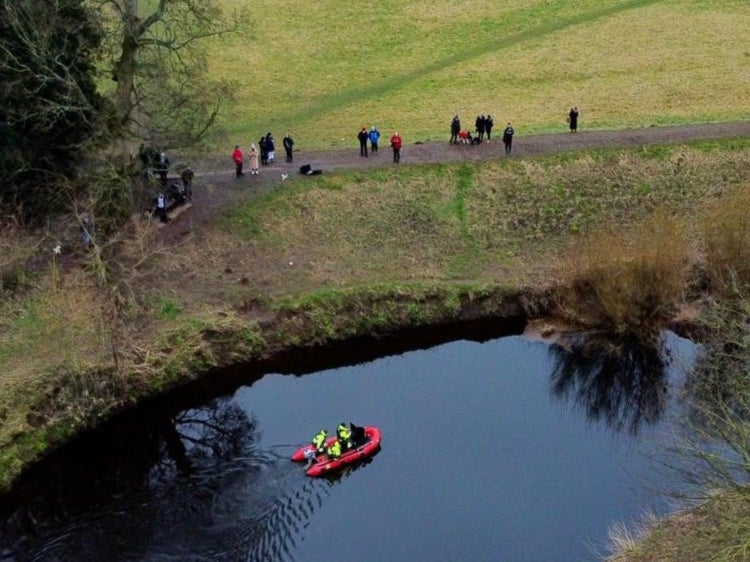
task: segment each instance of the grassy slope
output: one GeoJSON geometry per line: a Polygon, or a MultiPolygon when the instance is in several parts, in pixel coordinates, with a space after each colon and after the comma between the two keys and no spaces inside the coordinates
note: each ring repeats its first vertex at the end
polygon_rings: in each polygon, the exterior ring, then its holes
{"type": "MultiPolygon", "coordinates": [[[[750,54],[739,38],[750,25],[748,4],[734,0],[695,1],[689,0],[574,0],[559,3],[541,0],[395,1],[341,3],[331,0],[316,3],[315,8],[301,9],[297,0],[276,1],[261,0],[252,6],[255,22],[252,40],[242,39],[214,46],[213,73],[236,78],[238,100],[224,121],[228,137],[216,140],[224,146],[237,141],[245,145],[270,129],[280,136],[289,130],[304,148],[350,147],[360,126],[376,124],[384,131],[398,129],[408,142],[445,139],[451,115],[458,112],[469,125],[478,113],[491,113],[498,125],[512,120],[520,134],[561,129],[569,107],[578,105],[583,128],[615,128],[659,124],[743,119],[750,116],[750,71],[750,54]]],[[[237,0],[223,0],[227,6],[246,4],[237,0]]]]}
{"type": "MultiPolygon", "coordinates": [[[[657,206],[665,205],[681,213],[721,190],[721,182],[713,181],[718,163],[699,150],[667,149],[654,160],[617,151],[547,158],[542,161],[493,162],[481,165],[422,167],[366,173],[352,172],[322,179],[268,196],[260,207],[255,202],[239,208],[226,220],[229,232],[246,238],[243,242],[265,254],[276,253],[279,261],[295,261],[310,278],[306,290],[319,285],[372,281],[435,279],[446,281],[490,279],[510,274],[504,270],[523,263],[524,255],[535,253],[572,232],[589,231],[602,223],[617,224],[635,221],[657,206]],[[691,185],[678,188],[671,159],[685,158],[681,173],[691,185]]],[[[747,165],[741,151],[722,158],[737,158],[735,182],[747,165]]]]}

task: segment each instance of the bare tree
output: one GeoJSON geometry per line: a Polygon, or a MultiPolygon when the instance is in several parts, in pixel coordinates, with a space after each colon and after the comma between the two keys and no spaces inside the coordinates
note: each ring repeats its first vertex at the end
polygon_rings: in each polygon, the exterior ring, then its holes
{"type": "Polygon", "coordinates": [[[113,97],[116,122],[121,139],[153,139],[163,146],[184,146],[201,140],[213,125],[223,102],[230,100],[228,84],[212,82],[206,77],[207,64],[202,41],[231,34],[242,33],[250,29],[247,11],[226,12],[214,0],[161,0],[147,3],[136,0],[97,0],[111,27],[108,37],[107,54],[112,70],[112,77],[116,84],[113,97]]]}

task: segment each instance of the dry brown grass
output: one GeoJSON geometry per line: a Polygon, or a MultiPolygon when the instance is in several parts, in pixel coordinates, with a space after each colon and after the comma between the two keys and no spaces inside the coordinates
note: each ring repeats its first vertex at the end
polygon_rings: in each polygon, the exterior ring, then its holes
{"type": "Polygon", "coordinates": [[[730,492],[713,494],[706,501],[692,509],[678,511],[660,521],[648,517],[642,526],[633,532],[615,529],[612,533],[614,555],[607,558],[607,562],[694,562],[702,561],[725,562],[742,562],[750,559],[750,502],[747,495],[730,492]]]}
{"type": "Polygon", "coordinates": [[[28,428],[27,409],[37,395],[35,389],[44,387],[53,367],[64,365],[69,369],[83,371],[93,365],[108,364],[111,344],[108,320],[102,313],[99,292],[84,275],[61,276],[59,284],[38,288],[30,296],[4,300],[0,309],[0,317],[13,320],[0,331],[0,362],[3,366],[0,376],[0,403],[14,404],[2,420],[0,435],[0,446],[5,445],[12,436],[28,428]]]}
{"type": "Polygon", "coordinates": [[[750,284],[750,184],[716,203],[704,220],[703,226],[706,258],[709,275],[716,289],[722,291],[747,295],[750,284]]]}
{"type": "Polygon", "coordinates": [[[563,293],[561,300],[563,313],[578,325],[615,334],[651,335],[660,331],[676,309],[686,285],[689,261],[684,227],[662,211],[631,231],[599,234],[578,246],[576,252],[562,260],[563,293]]]}
{"type": "Polygon", "coordinates": [[[35,236],[24,233],[22,229],[14,225],[0,226],[0,293],[5,290],[13,290],[26,283],[29,277],[27,273],[28,263],[33,257],[40,246],[44,241],[44,236],[35,236]]]}

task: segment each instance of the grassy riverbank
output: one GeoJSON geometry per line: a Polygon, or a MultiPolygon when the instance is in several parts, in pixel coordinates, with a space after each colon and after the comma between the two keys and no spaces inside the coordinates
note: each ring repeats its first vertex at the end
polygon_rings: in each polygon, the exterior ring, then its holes
{"type": "Polygon", "coordinates": [[[5,270],[4,286],[17,285],[2,303],[0,351],[4,369],[0,390],[2,483],[7,484],[27,461],[109,412],[218,366],[267,356],[275,352],[402,328],[468,318],[502,316],[510,311],[532,315],[550,313],[549,288],[559,284],[567,252],[575,252],[591,233],[629,230],[661,208],[684,222],[694,257],[699,254],[700,236],[696,219],[723,197],[742,188],[750,171],[748,140],[632,150],[608,150],[538,158],[331,174],[257,195],[227,183],[205,184],[201,198],[217,197],[222,190],[228,201],[208,223],[190,223],[189,213],[163,231],[135,221],[127,238],[110,251],[106,287],[94,282],[92,255],[60,259],[51,252],[52,239],[14,244],[19,258],[5,270]]]}
{"type": "Polygon", "coordinates": [[[619,548],[619,553],[607,560],[611,562],[674,562],[690,560],[713,560],[719,562],[743,561],[750,557],[750,505],[747,495],[725,492],[713,496],[692,509],[687,509],[674,514],[663,521],[648,521],[638,530],[623,528],[617,529],[612,534],[613,541],[619,548]]]}

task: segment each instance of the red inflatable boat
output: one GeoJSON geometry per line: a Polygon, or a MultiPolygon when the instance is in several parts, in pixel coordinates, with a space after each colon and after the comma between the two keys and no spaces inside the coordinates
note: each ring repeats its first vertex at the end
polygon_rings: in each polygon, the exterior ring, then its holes
{"type": "MultiPolygon", "coordinates": [[[[296,450],[292,456],[292,460],[298,462],[305,461],[314,457],[313,461],[306,469],[306,475],[314,477],[321,476],[370,457],[377,452],[381,444],[381,433],[379,428],[373,426],[357,427],[352,425],[352,438],[354,445],[352,449],[344,451],[338,459],[330,459],[325,455],[315,455],[315,448],[310,444],[296,450]]],[[[335,436],[327,439],[326,443],[327,447],[336,440],[335,436]]]]}

